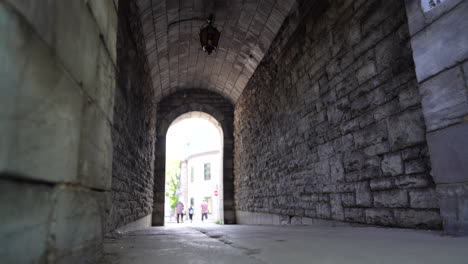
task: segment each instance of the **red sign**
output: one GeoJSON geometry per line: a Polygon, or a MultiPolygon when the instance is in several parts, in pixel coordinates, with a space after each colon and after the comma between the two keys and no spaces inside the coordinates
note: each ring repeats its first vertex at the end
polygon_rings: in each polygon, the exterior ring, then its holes
{"type": "Polygon", "coordinates": [[[214,192],[214,196],[218,196],[218,190],[215,190],[214,192]]]}

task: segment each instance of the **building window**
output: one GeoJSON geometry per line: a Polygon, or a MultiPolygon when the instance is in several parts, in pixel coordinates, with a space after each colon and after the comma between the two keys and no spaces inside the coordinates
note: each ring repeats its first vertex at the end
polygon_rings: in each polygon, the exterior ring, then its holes
{"type": "Polygon", "coordinates": [[[194,180],[194,168],[195,167],[191,166],[191,174],[190,172],[191,177],[191,181],[193,184],[194,180]]]}
{"type": "Polygon", "coordinates": [[[190,205],[193,206],[194,204],[194,198],[190,198],[190,205]]]}
{"type": "Polygon", "coordinates": [[[208,205],[208,213],[212,214],[210,213],[214,212],[211,210],[214,208],[212,208],[213,206],[212,197],[204,197],[204,199],[208,205]]]}
{"type": "Polygon", "coordinates": [[[211,179],[211,172],[210,163],[206,163],[205,165],[204,163],[204,180],[206,181],[211,179]]]}

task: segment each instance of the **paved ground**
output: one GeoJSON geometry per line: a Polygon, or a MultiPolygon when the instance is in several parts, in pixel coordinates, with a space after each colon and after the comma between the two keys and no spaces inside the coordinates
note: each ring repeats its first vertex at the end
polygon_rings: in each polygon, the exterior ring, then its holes
{"type": "Polygon", "coordinates": [[[445,237],[435,232],[416,231],[396,229],[335,227],[274,226],[220,225],[204,223],[184,223],[146,229],[126,234],[121,237],[107,240],[105,244],[105,250],[106,254],[103,263],[137,264],[156,263],[172,264],[231,263],[278,263],[285,264],[302,263],[333,264],[337,263],[376,264],[414,263],[435,264],[468,264],[468,237],[463,238],[445,237]]]}

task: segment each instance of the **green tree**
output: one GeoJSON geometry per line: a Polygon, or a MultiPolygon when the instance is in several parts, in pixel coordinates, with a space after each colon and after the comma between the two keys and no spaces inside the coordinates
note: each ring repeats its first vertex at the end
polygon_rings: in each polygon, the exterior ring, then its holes
{"type": "Polygon", "coordinates": [[[180,165],[180,161],[177,159],[167,158],[166,165],[166,196],[169,200],[170,208],[175,209],[176,204],[178,201],[177,192],[179,185],[180,165]]]}

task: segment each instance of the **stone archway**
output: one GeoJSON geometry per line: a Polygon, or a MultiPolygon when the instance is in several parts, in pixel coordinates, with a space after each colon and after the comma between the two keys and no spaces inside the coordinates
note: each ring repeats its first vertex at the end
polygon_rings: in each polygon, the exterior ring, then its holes
{"type": "Polygon", "coordinates": [[[164,226],[165,175],[166,149],[166,134],[171,124],[182,115],[192,112],[200,112],[211,116],[219,125],[222,130],[223,140],[223,190],[224,224],[235,224],[234,198],[233,155],[233,107],[231,103],[220,95],[208,91],[192,89],[194,90],[188,90],[180,91],[165,98],[158,104],[158,120],[156,126],[157,136],[155,150],[156,152],[155,157],[154,190],[152,224],[154,226],[164,226]]]}
{"type": "MultiPolygon", "coordinates": [[[[166,151],[172,147],[169,139],[171,132],[171,128],[178,123],[183,121],[189,119],[195,118],[204,120],[211,124],[217,131],[219,136],[219,141],[217,141],[217,146],[216,151],[219,151],[220,154],[214,165],[210,168],[213,170],[212,178],[215,182],[217,192],[216,197],[212,197],[215,201],[216,205],[213,210],[213,212],[217,219],[221,220],[222,224],[224,221],[224,206],[222,202],[224,198],[223,181],[223,135],[224,133],[220,123],[212,116],[204,112],[192,111],[194,112],[188,112],[177,117],[170,125],[165,131],[167,143],[166,147],[166,151]]],[[[184,179],[184,173],[181,172],[181,184],[183,185],[188,182],[188,172],[186,171],[184,179]]],[[[188,160],[201,154],[198,153],[192,153],[187,157],[186,166],[188,166],[188,160]]],[[[181,201],[188,207],[189,205],[189,200],[188,196],[185,196],[181,201]]],[[[186,195],[192,190],[193,187],[188,187],[187,183],[187,191],[186,195]]],[[[184,193],[184,188],[182,188],[181,192],[184,193]]],[[[199,203],[202,200],[198,200],[199,203]]]]}

